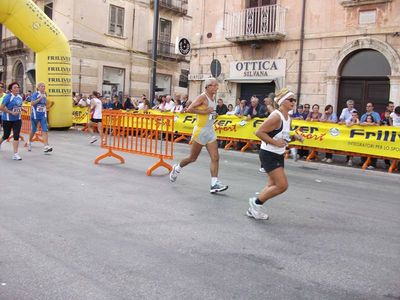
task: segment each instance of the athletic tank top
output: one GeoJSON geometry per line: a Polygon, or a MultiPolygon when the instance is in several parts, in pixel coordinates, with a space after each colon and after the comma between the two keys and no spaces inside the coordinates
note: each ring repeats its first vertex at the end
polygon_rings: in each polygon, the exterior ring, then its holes
{"type": "MultiPolygon", "coordinates": [[[[274,130],[268,133],[269,136],[275,140],[279,139],[283,139],[287,141],[288,143],[290,140],[290,128],[291,120],[289,115],[287,121],[285,118],[282,113],[278,110],[274,110],[269,117],[273,116],[275,114],[279,114],[279,115],[281,119],[281,124],[280,128],[274,130]]],[[[286,147],[278,147],[274,145],[268,144],[263,141],[262,141],[261,145],[261,149],[272,152],[278,154],[282,154],[286,151],[285,150],[286,147]]]]}
{"type": "Polygon", "coordinates": [[[212,113],[208,114],[197,114],[197,126],[200,127],[213,127],[214,121],[216,117],[217,116],[215,112],[215,106],[216,106],[214,101],[208,97],[206,93],[204,93],[208,101],[208,105],[203,104],[199,106],[198,107],[199,110],[206,110],[211,107],[214,109],[214,111],[212,113]]]}

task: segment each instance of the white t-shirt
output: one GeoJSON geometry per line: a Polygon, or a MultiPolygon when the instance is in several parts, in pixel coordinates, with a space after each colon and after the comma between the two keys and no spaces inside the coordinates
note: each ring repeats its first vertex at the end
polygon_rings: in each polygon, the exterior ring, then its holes
{"type": "Polygon", "coordinates": [[[393,122],[393,126],[400,127],[400,115],[398,115],[394,112],[393,111],[390,115],[391,119],[392,117],[393,122]]]}
{"type": "Polygon", "coordinates": [[[102,103],[100,99],[96,98],[92,98],[92,100],[95,104],[94,108],[93,119],[102,119],[102,103]]]}
{"type": "Polygon", "coordinates": [[[170,102],[166,102],[164,108],[165,111],[171,111],[171,109],[175,107],[175,103],[171,100],[170,102]]]}

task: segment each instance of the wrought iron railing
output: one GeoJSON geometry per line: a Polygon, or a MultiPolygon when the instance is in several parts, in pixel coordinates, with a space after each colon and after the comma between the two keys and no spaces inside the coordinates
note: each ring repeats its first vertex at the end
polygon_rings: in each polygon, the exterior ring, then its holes
{"type": "MultiPolygon", "coordinates": [[[[188,10],[188,0],[159,0],[160,9],[161,8],[162,8],[174,11],[178,13],[186,15],[188,10]]],[[[151,0],[151,5],[154,5],[154,0],[151,0]]]]}
{"type": "MultiPolygon", "coordinates": [[[[158,40],[157,43],[157,55],[161,57],[179,60],[184,60],[185,56],[178,54],[175,53],[175,44],[169,42],[158,40]]],[[[152,53],[153,40],[148,40],[148,53],[152,53]]]]}
{"type": "Polygon", "coordinates": [[[10,37],[2,40],[0,44],[0,51],[4,53],[12,52],[17,51],[24,50],[25,48],[25,46],[22,41],[21,41],[16,37],[10,37]]]}
{"type": "Polygon", "coordinates": [[[228,13],[226,16],[226,22],[225,39],[236,41],[258,39],[282,39],[285,35],[285,21],[286,9],[278,5],[267,5],[269,6],[264,6],[246,9],[239,12],[228,13]]]}

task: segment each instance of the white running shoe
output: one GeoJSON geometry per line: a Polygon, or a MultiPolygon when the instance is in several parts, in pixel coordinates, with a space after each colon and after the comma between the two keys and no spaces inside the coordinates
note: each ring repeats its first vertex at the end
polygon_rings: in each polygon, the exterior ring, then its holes
{"type": "Polygon", "coordinates": [[[259,170],[260,173],[266,173],[266,171],[262,166],[259,170]]]}
{"type": "Polygon", "coordinates": [[[348,166],[350,167],[354,166],[353,165],[352,159],[349,159],[347,163],[348,166]]]}
{"type": "Polygon", "coordinates": [[[228,186],[227,185],[223,185],[220,181],[217,181],[212,187],[211,185],[210,192],[211,193],[216,193],[224,191],[228,189],[228,186]]]}
{"type": "Polygon", "coordinates": [[[28,145],[28,151],[32,151],[32,143],[29,142],[28,145]]]}
{"type": "Polygon", "coordinates": [[[255,197],[251,197],[253,198],[249,198],[249,205],[250,207],[247,212],[246,211],[247,216],[252,217],[255,219],[268,220],[269,216],[263,211],[263,205],[259,205],[255,203],[255,202],[257,198],[255,197]]]}
{"type": "Polygon", "coordinates": [[[21,156],[17,153],[15,153],[12,158],[14,160],[22,160],[21,156]]]}
{"type": "Polygon", "coordinates": [[[43,153],[48,153],[52,152],[53,148],[51,146],[47,145],[45,146],[43,151],[45,152],[43,153]]]}
{"type": "Polygon", "coordinates": [[[328,162],[328,164],[333,162],[334,161],[330,158],[329,157],[326,161],[327,164],[328,162]]]}
{"type": "Polygon", "coordinates": [[[169,175],[170,180],[171,182],[175,182],[177,178],[179,173],[177,169],[178,165],[179,164],[174,164],[172,168],[172,170],[169,175]]]}

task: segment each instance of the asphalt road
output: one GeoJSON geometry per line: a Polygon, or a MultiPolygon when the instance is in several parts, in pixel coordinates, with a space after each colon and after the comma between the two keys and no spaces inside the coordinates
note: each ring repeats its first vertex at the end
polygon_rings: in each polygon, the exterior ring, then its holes
{"type": "MultiPolygon", "coordinates": [[[[123,154],[127,163],[121,164],[110,158],[98,165],[93,164],[95,157],[105,151],[97,145],[89,145],[87,135],[71,130],[67,132],[49,132],[54,151],[51,155],[44,155],[40,146],[35,144],[32,152],[21,149],[22,161],[11,161],[11,144],[3,144],[0,154],[0,299],[279,299],[400,299],[400,175],[315,163],[285,161],[290,186],[288,191],[267,204],[270,221],[256,221],[245,216],[249,197],[265,185],[266,175],[258,172],[259,164],[257,154],[221,150],[220,179],[231,187],[221,195],[209,195],[209,160],[205,150],[195,164],[188,166],[174,184],[170,183],[165,171],[161,169],[149,178],[145,174],[146,169],[156,161],[152,158],[123,154]]],[[[175,147],[176,161],[188,153],[188,145],[180,144],[175,147]]]]}

